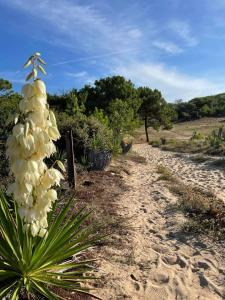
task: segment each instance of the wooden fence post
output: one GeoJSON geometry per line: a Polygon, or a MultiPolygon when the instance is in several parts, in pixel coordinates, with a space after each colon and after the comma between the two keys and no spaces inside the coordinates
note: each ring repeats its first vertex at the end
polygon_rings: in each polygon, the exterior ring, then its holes
{"type": "Polygon", "coordinates": [[[71,129],[66,132],[66,143],[67,161],[67,166],[68,176],[69,186],[75,188],[76,188],[76,180],[77,176],[76,171],[74,154],[73,141],[73,136],[72,129],[71,129]]]}

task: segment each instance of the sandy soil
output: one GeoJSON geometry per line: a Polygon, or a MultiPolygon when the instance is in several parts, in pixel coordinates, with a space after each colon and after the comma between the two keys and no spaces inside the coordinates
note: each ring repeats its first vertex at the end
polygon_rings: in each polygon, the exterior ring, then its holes
{"type": "Polygon", "coordinates": [[[163,152],[146,144],[136,144],[133,150],[147,159],[147,164],[139,164],[130,161],[126,162],[130,175],[124,173],[125,183],[130,186],[117,200],[118,210],[122,217],[126,216],[129,221],[127,232],[123,235],[114,234],[111,238],[115,241],[99,251],[98,256],[101,260],[100,271],[103,276],[102,287],[95,293],[104,300],[117,300],[121,299],[144,300],[217,300],[225,299],[225,258],[223,246],[212,243],[206,238],[198,237],[187,237],[181,234],[180,228],[185,219],[183,215],[172,207],[178,199],[167,190],[165,182],[156,180],[159,176],[156,171],[157,164],[162,164],[168,167],[185,182],[191,184],[198,184],[203,187],[209,188],[215,191],[222,197],[224,193],[223,185],[224,175],[222,171],[210,169],[192,162],[186,157],[179,157],[173,153],[163,152]]]}

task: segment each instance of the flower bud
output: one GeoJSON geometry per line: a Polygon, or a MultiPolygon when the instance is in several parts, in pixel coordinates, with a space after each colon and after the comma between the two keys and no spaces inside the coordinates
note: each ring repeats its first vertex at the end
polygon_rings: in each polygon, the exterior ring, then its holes
{"type": "Polygon", "coordinates": [[[29,98],[33,97],[34,93],[32,84],[28,83],[29,84],[25,84],[22,89],[22,93],[24,96],[24,97],[29,99],[29,98]]]}
{"type": "Polygon", "coordinates": [[[46,89],[45,85],[43,81],[38,79],[39,80],[35,80],[34,83],[34,93],[37,97],[38,96],[46,95],[46,89]]]}

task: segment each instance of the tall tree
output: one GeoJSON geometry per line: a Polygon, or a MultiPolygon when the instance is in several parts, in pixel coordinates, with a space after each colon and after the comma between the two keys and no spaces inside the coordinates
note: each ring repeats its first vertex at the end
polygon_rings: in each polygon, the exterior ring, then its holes
{"type": "Polygon", "coordinates": [[[130,101],[131,105],[135,106],[138,99],[136,90],[133,83],[129,80],[127,80],[121,76],[111,76],[113,77],[108,77],[100,79],[95,81],[94,86],[90,86],[86,85],[83,89],[80,90],[80,93],[87,93],[86,104],[87,110],[93,112],[96,106],[97,107],[106,111],[107,111],[110,103],[115,99],[119,99],[123,101],[130,101]]]}
{"type": "Polygon", "coordinates": [[[139,110],[140,114],[144,120],[145,122],[145,127],[146,139],[149,143],[148,127],[154,127],[152,128],[157,129],[162,125],[168,127],[171,121],[173,108],[168,106],[168,105],[164,99],[161,94],[161,92],[156,89],[153,90],[148,87],[142,87],[138,88],[138,94],[140,98],[142,101],[142,103],[139,110]]]}

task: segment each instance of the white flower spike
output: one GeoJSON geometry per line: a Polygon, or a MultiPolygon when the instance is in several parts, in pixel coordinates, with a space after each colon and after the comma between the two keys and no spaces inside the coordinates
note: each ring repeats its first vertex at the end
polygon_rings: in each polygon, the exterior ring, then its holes
{"type": "MultiPolygon", "coordinates": [[[[38,79],[31,83],[25,84],[22,89],[23,99],[20,101],[19,106],[22,118],[18,118],[18,122],[14,127],[11,135],[7,141],[7,155],[9,159],[10,167],[11,171],[15,178],[14,183],[9,186],[8,193],[13,194],[15,200],[19,208],[19,213],[25,224],[30,229],[33,236],[37,236],[44,237],[47,232],[48,223],[47,220],[47,214],[52,208],[52,204],[57,200],[57,193],[52,187],[59,184],[63,176],[56,168],[48,168],[44,162],[45,158],[51,156],[56,150],[53,141],[59,139],[60,135],[58,130],[54,113],[48,110],[46,88],[44,82],[38,79]]],[[[36,69],[36,58],[40,56],[39,52],[30,57],[34,69],[36,69]]],[[[63,170],[63,165],[58,162],[57,163],[63,170]]]]}

